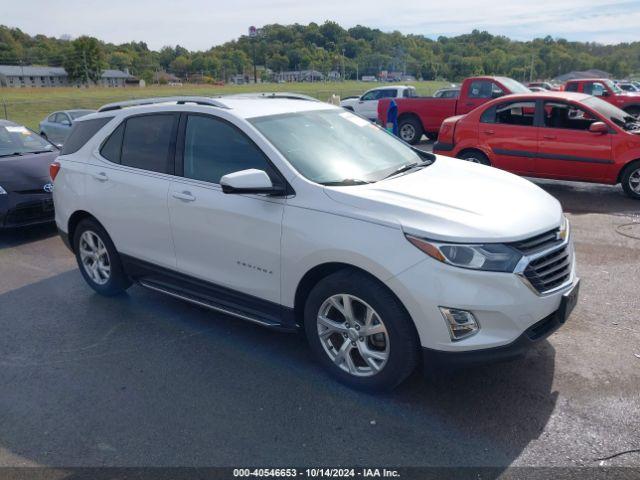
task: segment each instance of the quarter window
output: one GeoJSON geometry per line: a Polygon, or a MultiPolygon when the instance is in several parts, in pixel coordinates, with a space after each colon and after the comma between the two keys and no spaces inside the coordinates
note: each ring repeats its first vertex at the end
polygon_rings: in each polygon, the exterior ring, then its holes
{"type": "Polygon", "coordinates": [[[67,139],[64,144],[61,155],[65,155],[75,153],[80,149],[105,125],[114,117],[102,117],[94,119],[76,122],[73,126],[67,139]]]}
{"type": "Polygon", "coordinates": [[[121,161],[122,165],[160,173],[173,174],[173,154],[175,142],[175,135],[177,124],[177,114],[154,114],[128,118],[126,122],[122,146],[121,161]]]}
{"type": "Polygon", "coordinates": [[[121,150],[123,137],[124,133],[124,123],[121,123],[116,129],[109,137],[103,145],[100,151],[101,155],[108,160],[114,163],[120,163],[121,150]]]}
{"type": "MultiPolygon", "coordinates": [[[[271,169],[266,157],[253,142],[236,128],[224,121],[210,117],[197,115],[190,115],[187,120],[185,136],[183,161],[184,177],[219,184],[220,178],[226,174],[248,169],[258,169],[270,173],[271,169]]],[[[274,176],[270,175],[273,181],[274,176]]]]}

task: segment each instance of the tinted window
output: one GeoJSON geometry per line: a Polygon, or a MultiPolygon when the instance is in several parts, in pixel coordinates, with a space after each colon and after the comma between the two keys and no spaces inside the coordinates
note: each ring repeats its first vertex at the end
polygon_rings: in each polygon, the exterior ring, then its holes
{"type": "Polygon", "coordinates": [[[495,123],[511,125],[526,126],[533,126],[534,122],[535,106],[535,102],[510,102],[497,105],[495,111],[495,123]]]}
{"type": "Polygon", "coordinates": [[[495,123],[496,119],[496,107],[494,106],[489,108],[485,110],[481,116],[480,121],[480,122],[485,123],[495,123]]]}
{"type": "Polygon", "coordinates": [[[490,81],[484,80],[479,80],[477,81],[473,81],[469,89],[468,98],[482,98],[486,99],[491,98],[496,98],[504,94],[502,91],[497,85],[490,81]]]}
{"type": "Polygon", "coordinates": [[[380,98],[380,90],[376,90],[368,92],[362,96],[361,100],[365,101],[374,100],[380,98]]]}
{"type": "Polygon", "coordinates": [[[544,121],[545,127],[580,130],[588,130],[591,124],[597,120],[596,118],[584,110],[572,105],[560,102],[545,102],[544,107],[544,121]]]}
{"type": "Polygon", "coordinates": [[[114,163],[120,163],[120,159],[122,142],[124,131],[124,123],[122,123],[108,138],[104,143],[100,151],[101,155],[108,160],[114,163]]]}
{"type": "Polygon", "coordinates": [[[385,90],[381,90],[379,95],[378,97],[379,99],[386,98],[395,98],[397,95],[397,90],[395,89],[387,89],[385,90]]]}
{"type": "Polygon", "coordinates": [[[126,122],[121,155],[121,164],[140,169],[162,173],[173,173],[173,160],[172,156],[177,119],[175,114],[156,114],[129,118],[126,122]]]}
{"type": "Polygon", "coordinates": [[[219,184],[221,176],[230,173],[253,168],[269,172],[271,169],[264,155],[247,137],[234,127],[223,121],[209,117],[192,115],[188,117],[185,133],[185,140],[183,161],[185,177],[219,184]]]}
{"type": "Polygon", "coordinates": [[[69,136],[64,144],[61,154],[64,155],[75,153],[87,143],[104,125],[110,121],[114,117],[103,117],[100,118],[76,122],[73,126],[69,135],[69,136]]]}
{"type": "Polygon", "coordinates": [[[578,91],[578,83],[574,82],[575,83],[570,83],[566,85],[565,90],[565,91],[576,92],[578,91]]]}

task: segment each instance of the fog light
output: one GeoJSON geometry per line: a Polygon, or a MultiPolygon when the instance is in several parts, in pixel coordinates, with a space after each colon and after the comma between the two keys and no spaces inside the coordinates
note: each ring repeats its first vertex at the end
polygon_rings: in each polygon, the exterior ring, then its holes
{"type": "Polygon", "coordinates": [[[448,327],[451,339],[457,341],[476,334],[480,327],[472,313],[468,311],[459,309],[444,307],[439,307],[448,327]]]}

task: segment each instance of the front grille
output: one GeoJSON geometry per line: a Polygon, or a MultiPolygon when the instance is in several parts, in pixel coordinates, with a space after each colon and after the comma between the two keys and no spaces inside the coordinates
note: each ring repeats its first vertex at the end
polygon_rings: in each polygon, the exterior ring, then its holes
{"type": "Polygon", "coordinates": [[[533,260],[528,264],[523,273],[532,286],[540,293],[544,293],[562,285],[570,279],[572,261],[570,253],[569,245],[563,247],[552,251],[533,260]]]}
{"type": "Polygon", "coordinates": [[[528,256],[548,249],[561,244],[562,240],[558,235],[560,229],[557,228],[541,234],[521,241],[511,243],[511,246],[518,250],[524,255],[528,256]]]}
{"type": "Polygon", "coordinates": [[[53,202],[50,198],[46,200],[31,202],[26,202],[18,205],[8,212],[4,220],[4,224],[6,227],[13,226],[18,226],[42,221],[53,220],[54,216],[53,202]]]}

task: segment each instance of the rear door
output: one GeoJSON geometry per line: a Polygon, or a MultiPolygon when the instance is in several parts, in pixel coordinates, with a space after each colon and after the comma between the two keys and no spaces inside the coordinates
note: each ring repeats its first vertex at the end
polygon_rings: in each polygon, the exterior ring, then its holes
{"type": "Polygon", "coordinates": [[[175,255],[172,241],[167,203],[168,193],[174,171],[174,158],[178,119],[179,115],[172,113],[155,113],[130,117],[118,126],[103,144],[87,166],[86,192],[91,211],[105,227],[119,252],[166,268],[175,268],[175,255]]]}
{"type": "Polygon", "coordinates": [[[479,144],[492,151],[492,166],[524,175],[532,171],[538,147],[538,134],[539,128],[534,125],[536,102],[532,100],[517,100],[498,104],[488,108],[482,114],[478,130],[479,144]]]}
{"type": "Polygon", "coordinates": [[[596,121],[603,121],[594,113],[590,112],[578,105],[572,103],[554,100],[544,102],[542,112],[542,125],[539,139],[538,156],[535,162],[535,174],[551,178],[582,180],[596,180],[608,178],[607,174],[613,163],[612,156],[611,137],[612,133],[607,134],[593,133],[589,131],[589,126],[596,121]]]}

